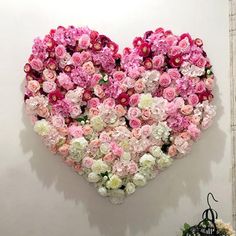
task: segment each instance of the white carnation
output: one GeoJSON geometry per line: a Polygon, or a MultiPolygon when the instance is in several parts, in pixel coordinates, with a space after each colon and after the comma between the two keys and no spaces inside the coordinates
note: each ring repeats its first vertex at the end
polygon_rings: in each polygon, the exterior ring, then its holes
{"type": "Polygon", "coordinates": [[[109,168],[107,164],[100,159],[99,160],[95,160],[93,163],[92,167],[91,168],[94,173],[99,174],[104,173],[109,170],[109,168]]]}
{"type": "Polygon", "coordinates": [[[141,166],[153,167],[155,165],[155,161],[156,159],[150,154],[144,154],[140,159],[139,161],[141,166]]]}
{"type": "Polygon", "coordinates": [[[49,123],[50,122],[48,122],[44,119],[36,121],[34,126],[34,130],[38,135],[43,136],[47,135],[49,132],[51,127],[49,123]]]}

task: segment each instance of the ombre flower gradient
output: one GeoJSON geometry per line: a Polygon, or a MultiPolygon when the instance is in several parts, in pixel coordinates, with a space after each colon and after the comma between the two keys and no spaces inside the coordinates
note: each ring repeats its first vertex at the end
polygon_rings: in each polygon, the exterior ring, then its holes
{"type": "Polygon", "coordinates": [[[136,188],[144,186],[147,182],[172,164],[174,160],[184,155],[191,150],[191,146],[201,135],[201,131],[209,127],[215,114],[215,107],[212,105],[214,78],[210,62],[204,49],[202,39],[194,39],[188,33],[177,36],[170,31],[159,28],[154,31],[147,31],[143,37],[136,37],[133,41],[133,47],[124,49],[122,54],[118,54],[118,45],[106,36],[88,28],[64,27],[60,26],[56,29],[52,29],[43,39],[35,39],[30,57],[24,68],[26,74],[25,97],[26,112],[30,116],[33,123],[35,132],[41,136],[46,146],[53,152],[61,155],[65,163],[72,167],[78,174],[82,175],[98,189],[98,193],[109,198],[113,204],[121,203],[125,197],[135,192],[136,188]]]}

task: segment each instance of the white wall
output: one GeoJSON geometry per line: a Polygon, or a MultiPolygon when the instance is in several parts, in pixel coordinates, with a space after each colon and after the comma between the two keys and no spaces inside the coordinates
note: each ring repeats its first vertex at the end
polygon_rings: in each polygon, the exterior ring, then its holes
{"type": "Polygon", "coordinates": [[[225,221],[231,221],[231,164],[230,141],[229,56],[228,33],[228,0],[141,0],[129,1],[121,0],[117,1],[105,0],[95,1],[67,0],[62,2],[42,0],[38,1],[28,0],[15,1],[11,0],[6,1],[0,0],[0,7],[0,98],[0,159],[0,235],[9,236],[63,236],[67,235],[96,236],[144,236],[164,235],[169,236],[176,235],[181,225],[185,222],[196,223],[200,218],[202,211],[206,208],[205,197],[208,192],[212,191],[220,202],[214,206],[225,221]],[[49,153],[36,135],[23,111],[22,98],[23,65],[30,52],[33,38],[38,35],[42,36],[48,32],[51,27],[71,24],[80,26],[86,25],[106,34],[123,47],[131,44],[133,38],[149,29],[154,29],[160,26],[170,29],[175,33],[189,32],[195,37],[200,37],[204,40],[206,50],[214,66],[214,71],[217,77],[217,85],[215,91],[218,112],[213,126],[204,133],[203,137],[194,147],[191,153],[186,158],[179,161],[144,188],[140,190],[133,196],[127,199],[123,205],[115,206],[97,195],[94,188],[63,164],[59,158],[49,153]]]}

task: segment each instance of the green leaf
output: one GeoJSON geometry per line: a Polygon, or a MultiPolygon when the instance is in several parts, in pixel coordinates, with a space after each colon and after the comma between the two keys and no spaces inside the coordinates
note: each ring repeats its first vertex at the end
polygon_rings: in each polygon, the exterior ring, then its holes
{"type": "Polygon", "coordinates": [[[81,123],[82,121],[86,122],[88,118],[88,116],[86,114],[85,116],[81,116],[77,118],[77,121],[81,123]]]}

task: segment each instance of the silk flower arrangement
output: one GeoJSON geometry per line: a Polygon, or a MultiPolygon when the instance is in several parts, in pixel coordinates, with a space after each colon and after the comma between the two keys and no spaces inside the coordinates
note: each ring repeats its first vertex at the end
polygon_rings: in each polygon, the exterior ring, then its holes
{"type": "Polygon", "coordinates": [[[35,38],[31,54],[24,68],[26,74],[25,95],[24,99],[26,110],[34,126],[34,130],[42,139],[51,152],[60,154],[66,164],[70,166],[79,174],[95,185],[100,195],[108,197],[113,204],[122,203],[125,197],[134,193],[136,188],[144,186],[150,180],[156,177],[156,175],[170,166],[174,160],[183,156],[190,151],[192,144],[200,137],[202,130],[207,129],[210,125],[215,114],[215,108],[212,104],[214,77],[209,60],[206,53],[203,49],[203,41],[198,38],[194,39],[187,33],[177,36],[170,31],[159,28],[154,31],[147,31],[143,37],[136,37],[133,41],[133,46],[125,48],[121,54],[118,53],[118,45],[108,37],[86,27],[78,27],[71,26],[67,28],[60,26],[56,29],[52,29],[43,39],[35,38]]]}

